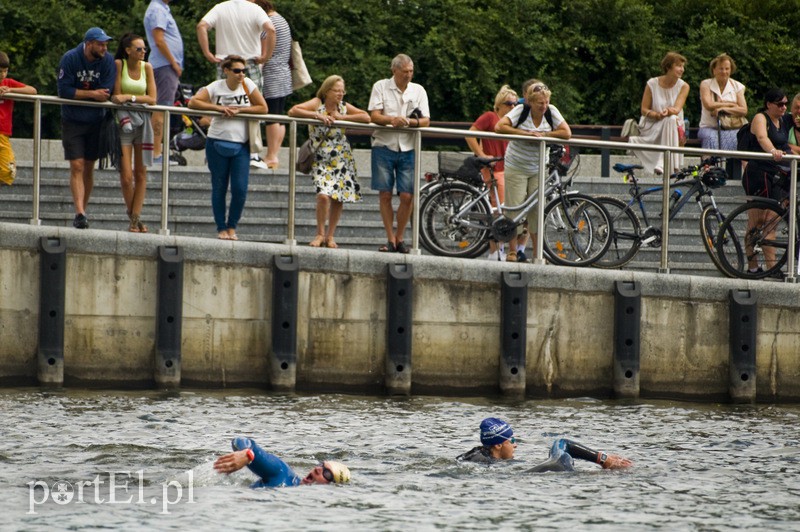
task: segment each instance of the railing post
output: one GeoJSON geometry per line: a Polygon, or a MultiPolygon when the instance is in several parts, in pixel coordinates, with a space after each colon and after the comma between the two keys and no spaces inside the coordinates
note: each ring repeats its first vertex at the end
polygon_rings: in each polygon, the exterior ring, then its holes
{"type": "Polygon", "coordinates": [[[797,281],[796,274],[798,273],[796,264],[797,260],[797,249],[796,245],[797,233],[796,225],[797,191],[797,160],[793,159],[790,163],[791,170],[790,176],[789,213],[789,238],[787,253],[788,253],[787,274],[785,281],[793,283],[797,281]]]}
{"type": "Polygon", "coordinates": [[[296,193],[296,176],[297,136],[297,122],[293,120],[289,125],[289,169],[288,208],[287,237],[284,243],[287,245],[296,245],[295,225],[296,193]]]}
{"type": "Polygon", "coordinates": [[[542,265],[546,263],[543,257],[543,239],[542,235],[544,230],[544,216],[546,180],[547,176],[546,172],[547,162],[547,149],[545,141],[539,141],[539,175],[538,198],[537,209],[536,213],[537,219],[537,230],[536,234],[533,264],[542,265]]]}
{"type": "MultiPolygon", "coordinates": [[[[601,148],[601,177],[606,178],[610,177],[610,149],[606,148],[601,148]]],[[[601,141],[610,141],[611,136],[609,127],[601,127],[601,141]]]]}
{"type": "Polygon", "coordinates": [[[414,190],[412,220],[412,248],[411,253],[417,255],[422,254],[419,245],[419,205],[422,174],[421,168],[422,150],[422,132],[419,128],[414,131],[414,190]]]}
{"type": "Polygon", "coordinates": [[[41,100],[37,99],[34,101],[33,136],[34,134],[33,143],[33,208],[32,217],[30,221],[30,225],[41,225],[40,212],[40,194],[41,172],[41,100]]]}
{"type": "Polygon", "coordinates": [[[670,176],[673,172],[671,159],[672,151],[666,149],[663,153],[663,183],[662,206],[662,241],[660,266],[658,272],[668,274],[670,273],[668,259],[669,235],[669,228],[670,192],[669,188],[670,180],[670,176]]]}
{"type": "Polygon", "coordinates": [[[161,171],[162,181],[161,187],[162,191],[161,216],[161,226],[159,230],[159,235],[169,235],[168,222],[169,186],[169,142],[170,110],[164,110],[164,115],[162,129],[162,158],[163,162],[161,171]]]}

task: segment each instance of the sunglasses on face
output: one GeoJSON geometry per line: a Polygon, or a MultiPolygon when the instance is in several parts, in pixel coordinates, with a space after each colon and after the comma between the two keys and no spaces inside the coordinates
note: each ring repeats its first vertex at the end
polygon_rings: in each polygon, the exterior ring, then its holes
{"type": "Polygon", "coordinates": [[[148,48],[146,47],[137,47],[134,49],[138,52],[147,52],[148,50],[148,48]]]}
{"type": "Polygon", "coordinates": [[[779,107],[787,107],[788,103],[788,101],[782,101],[778,102],[769,102],[779,107]]]}
{"type": "Polygon", "coordinates": [[[331,470],[324,466],[320,466],[322,467],[322,476],[329,482],[334,482],[334,476],[331,470]]]}
{"type": "Polygon", "coordinates": [[[517,443],[517,441],[515,437],[512,437],[507,440],[506,441],[513,445],[517,443]]]}
{"type": "Polygon", "coordinates": [[[235,74],[243,74],[247,72],[247,69],[245,68],[230,68],[232,69],[228,69],[235,74]]]}
{"type": "Polygon", "coordinates": [[[517,102],[515,101],[506,101],[502,104],[511,107],[513,107],[517,105],[517,102]]]}

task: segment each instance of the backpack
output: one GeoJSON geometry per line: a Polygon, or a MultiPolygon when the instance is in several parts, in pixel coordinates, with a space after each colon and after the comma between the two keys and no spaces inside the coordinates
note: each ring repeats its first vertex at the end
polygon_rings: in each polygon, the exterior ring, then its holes
{"type": "Polygon", "coordinates": [[[736,135],[737,141],[737,145],[736,147],[737,151],[741,151],[758,152],[762,151],[761,147],[756,137],[750,130],[751,123],[746,123],[738,129],[736,135]]]}
{"type": "MultiPolygon", "coordinates": [[[[527,103],[523,103],[523,109],[514,127],[517,128],[527,119],[530,114],[530,107],[527,103]]],[[[552,112],[549,106],[548,107],[544,114],[544,118],[550,126],[551,130],[555,130],[552,117],[552,112]]]]}

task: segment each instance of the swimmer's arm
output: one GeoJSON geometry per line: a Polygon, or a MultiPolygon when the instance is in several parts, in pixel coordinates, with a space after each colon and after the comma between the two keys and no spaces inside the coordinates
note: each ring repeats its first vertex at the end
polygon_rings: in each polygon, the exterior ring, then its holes
{"type": "Polygon", "coordinates": [[[574,458],[580,459],[596,463],[605,469],[619,469],[631,467],[632,463],[629,459],[616,455],[607,454],[601,451],[595,451],[579,443],[564,439],[565,451],[574,458]]]}

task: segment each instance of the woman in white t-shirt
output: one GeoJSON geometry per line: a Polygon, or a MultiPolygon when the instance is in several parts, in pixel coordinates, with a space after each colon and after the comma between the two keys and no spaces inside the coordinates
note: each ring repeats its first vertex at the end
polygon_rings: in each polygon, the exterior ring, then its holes
{"type": "Polygon", "coordinates": [[[221,64],[225,77],[202,88],[189,102],[189,107],[193,109],[219,111],[223,116],[214,116],[207,134],[206,155],[211,176],[212,192],[212,208],[219,238],[225,240],[238,240],[236,228],[244,207],[248,188],[250,160],[248,121],[237,118],[238,113],[257,114],[266,114],[268,109],[262,94],[253,81],[246,77],[245,60],[240,56],[228,55],[221,64]],[[231,203],[226,217],[226,196],[229,185],[231,190],[231,203]]]}
{"type": "MultiPolygon", "coordinates": [[[[557,108],[550,105],[551,91],[542,83],[533,83],[525,93],[526,103],[518,105],[502,118],[495,127],[495,132],[502,134],[521,135],[536,137],[549,137],[567,140],[571,138],[571,129],[557,108]],[[527,105],[529,110],[528,116],[520,122],[527,105]]],[[[539,142],[510,141],[505,154],[505,205],[512,207],[521,205],[529,195],[539,189],[539,142]]],[[[537,234],[537,213],[535,208],[528,212],[528,227],[535,250],[537,234]]],[[[506,258],[507,262],[517,262],[517,240],[522,229],[520,225],[517,235],[512,238],[506,258]]]]}
{"type": "Polygon", "coordinates": [[[698,136],[704,149],[713,149],[736,150],[738,127],[731,129],[723,129],[718,122],[718,116],[722,112],[732,116],[746,118],[748,111],[747,103],[744,96],[745,86],[730,77],[736,70],[736,64],[728,54],[720,54],[710,62],[710,71],[713,77],[702,81],[700,85],[701,113],[698,136]]]}

